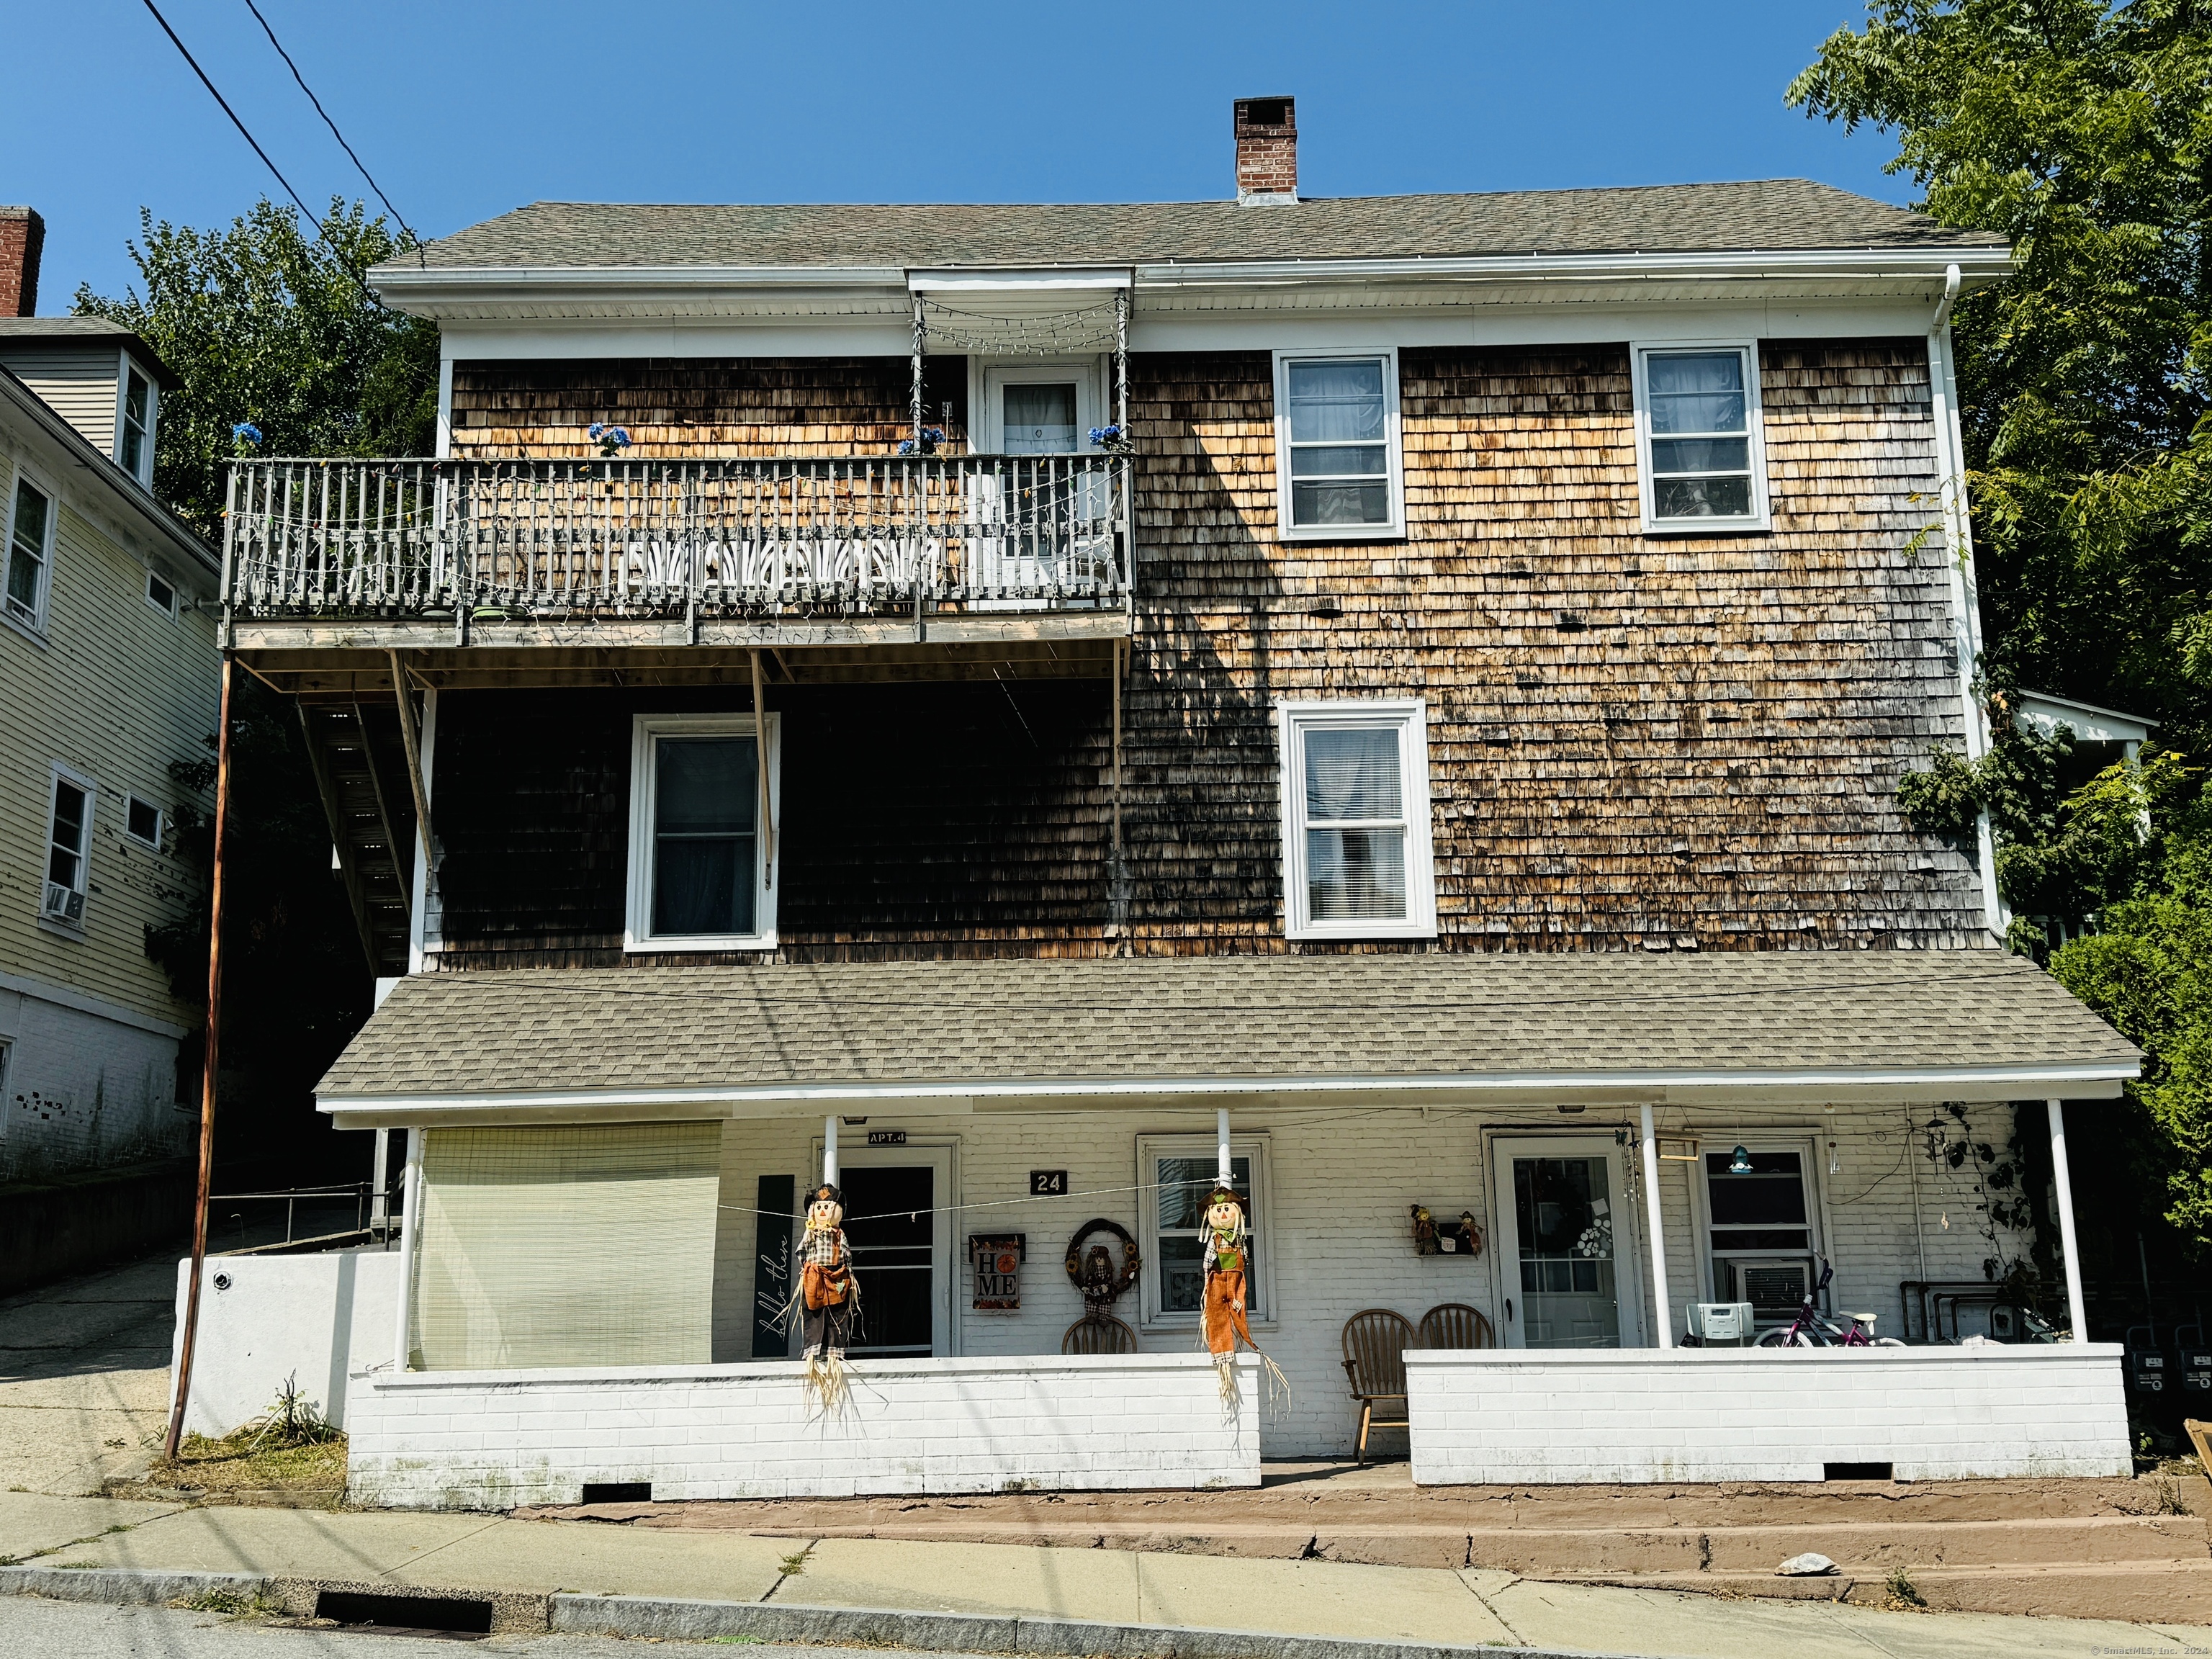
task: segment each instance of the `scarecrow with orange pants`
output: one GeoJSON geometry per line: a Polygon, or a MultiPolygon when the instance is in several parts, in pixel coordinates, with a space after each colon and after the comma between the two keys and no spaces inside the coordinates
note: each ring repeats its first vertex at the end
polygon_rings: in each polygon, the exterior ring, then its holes
{"type": "Polygon", "coordinates": [[[1209,1194],[1201,1236],[1204,1250],[1204,1287],[1201,1305],[1201,1330],[1217,1369],[1221,1395],[1224,1402],[1236,1399],[1234,1356],[1238,1341],[1258,1356],[1267,1372],[1271,1386],[1279,1387],[1286,1399],[1288,1385],[1279,1367],[1254,1343],[1249,1323],[1248,1247],[1249,1226],[1240,1195],[1225,1182],[1220,1182],[1209,1194]]]}

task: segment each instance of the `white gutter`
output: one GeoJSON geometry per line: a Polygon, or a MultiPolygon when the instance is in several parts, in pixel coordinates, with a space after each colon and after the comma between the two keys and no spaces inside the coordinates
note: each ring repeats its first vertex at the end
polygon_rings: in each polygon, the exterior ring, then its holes
{"type": "Polygon", "coordinates": [[[318,1109],[328,1114],[436,1113],[497,1109],[629,1108],[770,1104],[810,1107],[826,1103],[1112,1098],[1260,1094],[1446,1093],[1486,1096],[1507,1091],[1583,1095],[1594,1091],[1640,1091],[1915,1089],[1940,1099],[1978,1091],[2065,1086],[2081,1098],[2081,1085],[2107,1084],[2098,1094],[2118,1095],[2119,1084],[2138,1076],[2136,1062],[2073,1062],[2023,1066],[1864,1068],[1778,1068],[1759,1071],[1547,1072],[1389,1075],[1181,1077],[1086,1079],[1042,1079],[977,1081],[793,1084],[562,1089],[317,1096],[318,1109]]]}

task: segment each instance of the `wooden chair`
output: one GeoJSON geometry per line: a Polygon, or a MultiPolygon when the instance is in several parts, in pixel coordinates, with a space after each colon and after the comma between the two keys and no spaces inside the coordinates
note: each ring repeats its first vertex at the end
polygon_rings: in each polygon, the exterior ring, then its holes
{"type": "Polygon", "coordinates": [[[1492,1324],[1484,1313],[1469,1304],[1447,1304],[1432,1308],[1423,1316],[1419,1328],[1419,1347],[1434,1350],[1465,1350],[1492,1348],[1496,1346],[1492,1324]]]}
{"type": "Polygon", "coordinates": [[[1410,1419],[1406,1412],[1407,1388],[1404,1352],[1417,1344],[1416,1329],[1409,1320],[1394,1310],[1376,1309],[1360,1311],[1346,1322],[1342,1334],[1343,1363],[1350,1382],[1351,1397],[1361,1405],[1358,1438],[1358,1461],[1363,1465],[1370,1427],[1410,1427],[1410,1419]],[[1376,1417],[1376,1403],[1395,1401],[1401,1407],[1401,1415],[1395,1419],[1376,1417]]]}
{"type": "Polygon", "coordinates": [[[1068,1355],[1126,1354],[1137,1352],[1136,1334],[1124,1322],[1110,1316],[1099,1321],[1085,1317],[1071,1325],[1063,1334],[1060,1352],[1068,1355]]]}

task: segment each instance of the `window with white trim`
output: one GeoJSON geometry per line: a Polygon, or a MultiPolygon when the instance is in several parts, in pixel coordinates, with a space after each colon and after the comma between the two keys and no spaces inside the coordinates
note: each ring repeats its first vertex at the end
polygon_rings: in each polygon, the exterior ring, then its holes
{"type": "Polygon", "coordinates": [[[1277,353],[1275,364],[1279,532],[1285,539],[1325,540],[1396,536],[1402,532],[1402,487],[1395,352],[1376,353],[1277,353]]]}
{"type": "Polygon", "coordinates": [[[1432,937],[1436,927],[1424,703],[1378,701],[1279,704],[1286,933],[1291,939],[1432,937]]]}
{"type": "Polygon", "coordinates": [[[1761,1329],[1793,1318],[1806,1292],[1815,1282],[1820,1245],[1819,1214],[1812,1182],[1813,1146],[1806,1141],[1752,1139],[1739,1169],[1735,1150],[1716,1150],[1710,1141],[1701,1147],[1699,1200],[1714,1300],[1723,1303],[1750,1302],[1761,1329]]]}
{"type": "Polygon", "coordinates": [[[165,815],[161,807],[134,794],[126,796],[125,834],[131,839],[159,852],[162,844],[165,815]]]}
{"type": "Polygon", "coordinates": [[[82,927],[85,910],[95,789],[90,780],[57,767],[52,776],[42,920],[71,929],[82,927]]]}
{"type": "Polygon", "coordinates": [[[121,468],[143,483],[151,483],[153,455],[154,392],[145,376],[126,362],[117,432],[117,460],[121,468]]]}
{"type": "Polygon", "coordinates": [[[1761,426],[1757,346],[1754,342],[1635,347],[1633,378],[1643,515],[1645,530],[1703,532],[1766,526],[1768,507],[1761,426]]]}
{"type": "Polygon", "coordinates": [[[159,572],[149,570],[146,580],[145,596],[149,605],[172,617],[177,616],[179,606],[179,595],[174,585],[159,572]]]}
{"type": "Polygon", "coordinates": [[[702,951],[774,948],[776,885],[775,826],[780,718],[771,713],[767,720],[767,834],[763,833],[762,747],[752,715],[640,715],[635,720],[626,948],[631,951],[702,951]]]}
{"type": "MultiPolygon", "coordinates": [[[[1218,1143],[1212,1135],[1139,1136],[1139,1243],[1144,1264],[1139,1323],[1146,1328],[1197,1327],[1204,1285],[1202,1227],[1207,1197],[1218,1179],[1218,1143]]],[[[1248,1315],[1255,1323],[1273,1318],[1272,1218],[1265,1139],[1247,1134],[1231,1139],[1232,1186],[1243,1199],[1251,1234],[1247,1255],[1248,1315]]]]}
{"type": "Polygon", "coordinates": [[[43,628],[49,590],[56,514],[52,497],[19,473],[16,479],[9,516],[4,599],[6,615],[32,629],[43,628]]]}

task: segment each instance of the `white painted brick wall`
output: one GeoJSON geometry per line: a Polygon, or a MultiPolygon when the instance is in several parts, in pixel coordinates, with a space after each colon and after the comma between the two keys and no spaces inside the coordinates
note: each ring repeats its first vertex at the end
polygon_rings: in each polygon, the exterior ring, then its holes
{"type": "MultiPolygon", "coordinates": [[[[1602,1144],[1636,1115],[1599,1108],[1571,1117],[1543,1107],[1467,1110],[1302,1103],[1236,1108],[1234,1133],[1267,1133],[1272,1149],[1275,1306],[1255,1333],[1293,1385],[1288,1411],[1262,1415],[1267,1456],[1329,1456],[1351,1450],[1357,1421],[1341,1364],[1341,1326],[1367,1307],[1392,1307],[1414,1320],[1441,1302],[1469,1302],[1498,1320],[1504,1294],[1494,1249],[1475,1261],[1413,1255],[1407,1208],[1418,1200],[1445,1218],[1468,1208],[1494,1234],[1484,1130],[1594,1135],[1602,1144]]],[[[1097,1215],[1136,1228],[1139,1135],[1213,1133],[1212,1107],[1194,1110],[1105,1110],[930,1118],[873,1112],[866,1127],[957,1142],[956,1251],[971,1232],[1025,1232],[1030,1244],[1018,1312],[972,1310],[966,1261],[955,1262],[957,1352],[969,1355],[1053,1353],[1083,1308],[1059,1261],[1073,1231],[1097,1215]],[[1069,1197],[1027,1201],[1029,1170],[1067,1170],[1069,1197]]],[[[1919,1107],[1664,1109],[1662,1133],[1700,1133],[1719,1146],[1787,1130],[1814,1140],[1813,1182],[1836,1273],[1833,1306],[1876,1311],[1882,1334],[1901,1334],[1898,1281],[1909,1278],[1979,1280],[1989,1243],[1979,1233],[1971,1172],[1929,1166],[1917,1131],[1936,1109],[1919,1107]],[[1840,1171],[1828,1174],[1827,1139],[1833,1138],[1840,1171]]],[[[736,1121],[726,1125],[715,1283],[714,1358],[727,1362],[750,1358],[757,1176],[775,1173],[811,1181],[820,1119],[736,1121]]],[[[1692,1164],[1660,1166],[1675,1330],[1689,1300],[1712,1298],[1698,1267],[1691,1223],[1692,1164]]],[[[1145,1352],[1188,1354],[1200,1346],[1194,1328],[1139,1329],[1145,1352]]],[[[1652,1340],[1640,1188],[1620,1219],[1635,1235],[1648,1323],[1635,1340],[1652,1340]]],[[[1971,1108],[1975,1138],[2002,1146],[2012,1131],[2009,1107],[1971,1108]]],[[[1137,1328],[1140,1290],[1132,1289],[1115,1311],[1137,1328]]],[[[1395,1450],[1403,1431],[1382,1431],[1376,1444],[1395,1450]]],[[[1985,1328],[1970,1313],[1966,1332],[1985,1328]]]]}
{"type": "Polygon", "coordinates": [[[348,1411],[349,1496],[360,1504],[456,1509],[579,1501],[585,1482],[650,1482],[656,1500],[975,1492],[1030,1487],[1073,1490],[1256,1486],[1260,1480],[1260,1374],[1255,1360],[1240,1361],[1238,1401],[1224,1404],[1212,1363],[1198,1355],[1060,1358],[852,1361],[849,1408],[828,1416],[812,1409],[793,1364],[615,1369],[603,1371],[362,1374],[351,1377],[348,1411]]]}
{"type": "Polygon", "coordinates": [[[2126,1475],[2131,1469],[2118,1346],[2094,1344],[1901,1349],[1415,1353],[1407,1358],[1413,1477],[1417,1484],[1819,1480],[1826,1462],[1890,1462],[1898,1479],[2126,1475]]]}
{"type": "Polygon", "coordinates": [[[46,1176],[109,1164],[182,1154],[191,1147],[197,1124],[197,1097],[188,1108],[175,1102],[177,1039],[27,993],[0,988],[0,1039],[6,1042],[4,1086],[0,1086],[0,1181],[46,1176]]]}
{"type": "MultiPolygon", "coordinates": [[[[337,1426],[344,1426],[350,1373],[392,1361],[395,1341],[399,1256],[394,1252],[362,1250],[291,1256],[221,1256],[204,1261],[200,1317],[185,1429],[218,1438],[264,1412],[287,1377],[337,1426]]],[[[191,1261],[179,1261],[172,1376],[180,1344],[191,1261]]]]}

